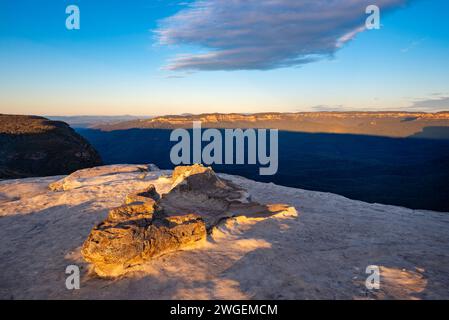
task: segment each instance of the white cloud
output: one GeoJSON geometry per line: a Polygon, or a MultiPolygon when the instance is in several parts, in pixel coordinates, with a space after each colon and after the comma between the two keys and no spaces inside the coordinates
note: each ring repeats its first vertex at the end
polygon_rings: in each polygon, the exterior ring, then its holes
{"type": "Polygon", "coordinates": [[[364,24],[367,17],[365,10],[368,5],[375,4],[381,8],[381,14],[406,3],[406,0],[209,0],[197,0],[176,14],[162,21],[156,32],[161,44],[170,45],[192,45],[204,48],[205,52],[175,56],[168,65],[167,70],[263,70],[291,66],[297,66],[331,56],[341,47],[365,29],[364,24]]]}

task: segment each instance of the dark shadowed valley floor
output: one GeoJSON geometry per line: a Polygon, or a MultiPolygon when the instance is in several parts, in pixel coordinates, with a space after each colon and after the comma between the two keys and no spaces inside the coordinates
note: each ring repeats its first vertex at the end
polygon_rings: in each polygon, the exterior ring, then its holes
{"type": "MultiPolygon", "coordinates": [[[[328,134],[289,132],[284,131],[279,133],[279,169],[277,175],[264,177],[259,175],[258,166],[230,166],[222,165],[214,166],[214,171],[238,175],[264,182],[271,182],[281,185],[311,190],[329,192],[372,203],[390,204],[416,209],[424,209],[442,211],[449,211],[449,183],[449,140],[439,139],[399,138],[344,134],[328,134]]],[[[173,169],[169,155],[174,142],[170,142],[170,130],[156,129],[136,129],[109,131],[86,129],[78,129],[79,133],[89,140],[100,153],[106,164],[133,163],[154,163],[164,169],[173,169]]]]}

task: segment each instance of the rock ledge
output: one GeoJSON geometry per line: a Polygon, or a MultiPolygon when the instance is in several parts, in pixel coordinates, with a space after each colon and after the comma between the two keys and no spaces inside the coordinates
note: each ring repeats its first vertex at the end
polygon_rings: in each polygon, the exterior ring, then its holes
{"type": "Polygon", "coordinates": [[[110,210],[108,217],[93,229],[84,244],[82,250],[82,254],[85,260],[93,264],[96,273],[103,277],[114,277],[125,273],[135,266],[168,252],[179,250],[193,244],[206,239],[208,233],[224,219],[238,216],[257,217],[268,217],[289,209],[288,205],[262,205],[251,201],[248,193],[243,189],[229,181],[219,178],[212,169],[199,165],[178,167],[173,171],[171,191],[160,196],[152,184],[143,190],[126,195],[125,204],[117,208],[110,210]]]}

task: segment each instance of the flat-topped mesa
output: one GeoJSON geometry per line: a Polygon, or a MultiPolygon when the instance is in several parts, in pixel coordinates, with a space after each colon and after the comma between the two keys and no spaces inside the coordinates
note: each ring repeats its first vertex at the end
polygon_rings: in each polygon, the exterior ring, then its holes
{"type": "Polygon", "coordinates": [[[125,204],[110,211],[108,217],[101,223],[93,229],[83,246],[82,253],[85,260],[94,264],[97,275],[113,277],[127,272],[132,267],[168,252],[179,250],[205,239],[210,231],[224,219],[237,216],[257,217],[264,218],[288,210],[289,206],[280,204],[274,205],[262,205],[251,201],[248,193],[243,189],[229,181],[219,178],[212,169],[198,165],[178,167],[173,171],[172,180],[172,187],[169,192],[160,196],[153,185],[143,190],[130,194],[126,197],[125,204]]]}
{"type": "Polygon", "coordinates": [[[202,128],[232,129],[244,128],[249,129],[276,129],[284,131],[311,133],[350,134],[392,137],[420,137],[435,138],[435,133],[422,132],[431,128],[437,128],[438,132],[436,136],[442,139],[447,139],[447,129],[449,125],[449,112],[428,113],[420,112],[402,112],[387,111],[383,112],[314,112],[280,113],[235,114],[209,114],[169,116],[164,116],[147,119],[128,121],[117,123],[100,125],[98,128],[105,131],[124,130],[135,128],[146,129],[173,129],[177,128],[192,129],[194,122],[200,122],[202,128]]]}

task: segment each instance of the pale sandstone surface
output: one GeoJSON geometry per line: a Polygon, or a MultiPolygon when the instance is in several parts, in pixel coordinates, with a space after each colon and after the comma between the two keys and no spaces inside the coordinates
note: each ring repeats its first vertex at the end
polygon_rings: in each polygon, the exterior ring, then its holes
{"type": "Polygon", "coordinates": [[[225,220],[205,239],[184,250],[169,253],[151,260],[118,278],[106,279],[98,277],[82,257],[80,249],[93,227],[105,219],[109,210],[122,206],[127,195],[153,184],[159,194],[165,194],[172,189],[171,171],[151,171],[143,173],[139,166],[101,167],[101,174],[88,173],[67,183],[66,191],[55,192],[48,189],[48,183],[59,181],[61,177],[0,181],[0,299],[42,299],[135,299],[339,299],[364,299],[368,298],[389,299],[449,299],[449,214],[353,201],[337,195],[302,190],[257,182],[235,176],[219,175],[247,191],[253,201],[263,204],[287,203],[296,209],[283,211],[275,215],[255,218],[241,216],[225,220]],[[370,292],[364,287],[365,269],[369,265],[381,266],[381,290],[370,292]],[[65,267],[73,263],[81,267],[81,290],[70,291],[65,288],[65,267]]]}
{"type": "MultiPolygon", "coordinates": [[[[150,183],[147,188],[127,195],[124,204],[109,211],[108,217],[93,229],[84,243],[81,252],[84,259],[93,264],[94,271],[101,277],[117,277],[125,274],[150,260],[173,251],[180,250],[206,239],[207,233],[211,233],[227,219],[232,217],[243,216],[247,218],[266,218],[279,213],[296,210],[287,205],[279,204],[262,205],[251,201],[248,192],[228,180],[219,178],[211,168],[200,165],[180,166],[175,168],[171,177],[171,186],[169,192],[159,195],[154,185],[150,183]]],[[[51,189],[55,190],[53,182],[51,189]]]]}

